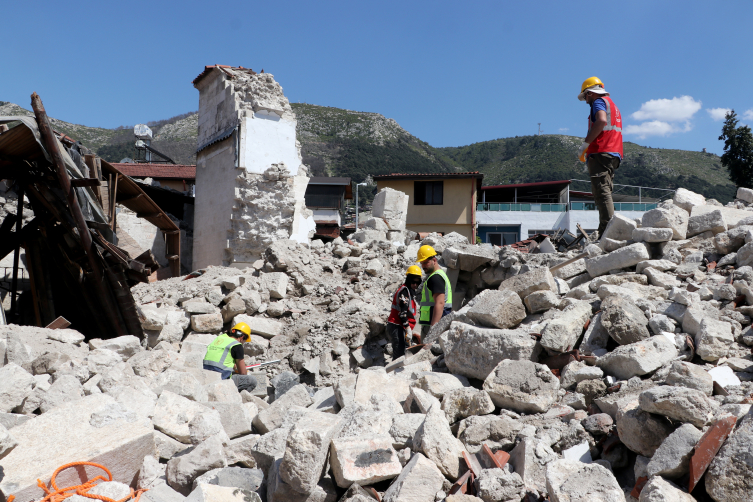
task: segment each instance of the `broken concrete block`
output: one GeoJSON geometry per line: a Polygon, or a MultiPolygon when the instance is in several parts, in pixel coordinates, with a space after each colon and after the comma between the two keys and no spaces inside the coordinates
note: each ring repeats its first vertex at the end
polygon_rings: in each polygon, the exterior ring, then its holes
{"type": "Polygon", "coordinates": [[[547,322],[546,326],[541,330],[541,337],[540,342],[541,346],[554,352],[565,352],[572,349],[582,333],[586,322],[591,318],[592,310],[590,303],[583,301],[574,301],[574,303],[565,308],[562,314],[555,318],[547,322]]]}
{"type": "Polygon", "coordinates": [[[425,414],[434,405],[441,406],[440,400],[436,397],[418,387],[411,387],[409,396],[403,404],[404,413],[410,413],[415,412],[425,414]]]}
{"type": "Polygon", "coordinates": [[[673,229],[673,240],[681,240],[686,239],[689,216],[689,212],[673,204],[647,211],[642,218],[642,227],[669,228],[673,229]]]}
{"type": "Polygon", "coordinates": [[[665,416],[673,420],[692,424],[698,427],[702,427],[710,423],[718,406],[715,401],[711,400],[701,391],[689,388],[668,386],[657,386],[642,392],[639,397],[640,408],[647,412],[665,416]]]}
{"type": "Polygon", "coordinates": [[[475,486],[478,497],[485,502],[502,501],[521,500],[525,492],[525,486],[521,477],[518,473],[496,468],[482,469],[478,477],[475,482],[475,486]]]}
{"type": "Polygon", "coordinates": [[[537,291],[527,296],[524,300],[527,309],[530,314],[546,311],[559,306],[561,299],[558,295],[551,291],[537,291]]]}
{"type": "Polygon", "coordinates": [[[460,420],[469,416],[480,416],[489,414],[494,412],[494,404],[487,392],[478,390],[469,387],[465,387],[451,390],[445,393],[442,400],[441,409],[445,412],[448,422],[452,424],[460,420]]]}
{"type": "Polygon", "coordinates": [[[627,379],[637,376],[642,376],[654,371],[677,357],[678,349],[673,342],[662,336],[656,336],[642,341],[618,347],[613,351],[597,359],[596,363],[606,374],[613,375],[620,379],[627,379]]]}
{"type": "Polygon", "coordinates": [[[91,374],[99,374],[104,373],[118,363],[122,362],[121,356],[117,353],[113,351],[105,349],[95,349],[97,350],[90,351],[87,358],[89,370],[91,374]]]}
{"type": "Polygon", "coordinates": [[[191,316],[191,328],[195,331],[201,333],[219,333],[223,327],[223,319],[221,313],[213,313],[209,314],[199,314],[191,316]]]}
{"type": "Polygon", "coordinates": [[[510,461],[515,473],[520,475],[527,490],[539,492],[546,495],[547,491],[546,484],[546,468],[549,463],[558,459],[559,457],[546,442],[537,439],[532,437],[525,437],[520,441],[510,453],[510,461]]]}
{"type": "Polygon", "coordinates": [[[161,483],[147,491],[149,492],[142,493],[140,500],[142,502],[183,502],[186,500],[184,496],[174,490],[165,483],[161,483]]]}
{"type": "Polygon", "coordinates": [[[155,430],[154,435],[155,450],[154,454],[158,456],[162,460],[169,460],[178,453],[191,447],[191,445],[182,443],[167,435],[155,430]]]}
{"type": "Polygon", "coordinates": [[[730,346],[734,340],[730,324],[726,322],[705,317],[700,324],[700,329],[695,338],[696,348],[696,352],[703,360],[713,362],[727,355],[730,346]]]}
{"type": "Polygon", "coordinates": [[[708,373],[712,378],[715,383],[724,389],[741,385],[741,381],[730,367],[725,366],[709,369],[708,373]]]}
{"type": "Polygon", "coordinates": [[[601,319],[601,323],[611,338],[621,345],[633,343],[649,338],[650,334],[647,327],[649,322],[646,318],[641,309],[637,307],[633,301],[627,298],[610,297],[602,302],[601,308],[602,312],[601,319]]]}
{"type": "Polygon", "coordinates": [[[495,252],[489,247],[462,245],[458,245],[449,247],[442,252],[443,261],[447,264],[448,268],[461,270],[471,272],[482,267],[487,265],[498,258],[495,252]]]}
{"type": "Polygon", "coordinates": [[[615,213],[607,225],[601,237],[619,241],[631,240],[633,233],[637,226],[635,220],[626,217],[619,214],[615,213]]]}
{"type": "Polygon", "coordinates": [[[149,489],[166,482],[165,474],[166,466],[160,463],[158,459],[151,455],[147,455],[144,460],[137,479],[136,488],[141,489],[145,488],[149,489]]]}
{"type": "Polygon", "coordinates": [[[334,385],[335,396],[340,407],[343,408],[354,402],[355,392],[358,374],[349,374],[340,378],[334,385]]]}
{"type": "MultiPolygon", "coordinates": [[[[96,485],[87,492],[89,494],[102,497],[106,500],[118,500],[130,498],[131,490],[128,484],[114,481],[108,482],[101,482],[96,485]]],[[[72,497],[65,499],[71,502],[87,502],[93,499],[79,495],[73,495],[72,497]]]]}
{"type": "Polygon", "coordinates": [[[736,227],[744,225],[749,225],[750,223],[743,221],[751,217],[751,212],[744,209],[738,209],[731,207],[721,206],[705,205],[703,206],[695,206],[691,212],[691,216],[697,216],[709,212],[718,210],[721,211],[728,229],[733,229],[736,227]]]}
{"type": "Polygon", "coordinates": [[[689,238],[703,233],[709,231],[715,235],[724,232],[728,230],[722,211],[717,210],[689,217],[687,236],[689,238]]]}
{"type": "Polygon", "coordinates": [[[552,502],[571,502],[591,500],[597,500],[605,502],[622,502],[626,499],[613,473],[601,465],[594,463],[588,464],[573,460],[560,459],[549,463],[547,467],[546,477],[547,489],[552,502]]]}
{"type": "Polygon", "coordinates": [[[245,322],[251,326],[252,333],[259,335],[267,339],[270,339],[282,333],[284,326],[284,324],[279,321],[262,317],[253,317],[246,314],[238,314],[233,320],[233,325],[241,322],[245,322]]]}
{"type": "Polygon", "coordinates": [[[142,350],[139,338],[132,335],[128,335],[104,340],[98,345],[97,349],[103,349],[112,351],[118,353],[124,361],[128,359],[138,352],[142,350]]]}
{"type": "Polygon", "coordinates": [[[443,487],[444,477],[435,464],[420,453],[416,453],[406,465],[398,477],[390,486],[382,497],[383,502],[433,502],[437,493],[443,487]]]}
{"type": "Polygon", "coordinates": [[[190,449],[180,454],[168,461],[166,471],[166,477],[168,485],[178,492],[187,495],[191,492],[194,479],[212,469],[226,467],[227,463],[224,453],[223,446],[228,441],[223,432],[212,436],[190,449]]]}
{"type": "Polygon", "coordinates": [[[207,314],[216,313],[216,307],[203,299],[196,299],[181,303],[184,311],[190,314],[207,314]]]}
{"type": "Polygon", "coordinates": [[[706,206],[706,198],[702,195],[680,187],[675,192],[673,199],[673,203],[686,211],[690,213],[695,206],[706,206]]]}
{"type": "Polygon", "coordinates": [[[485,290],[474,298],[474,302],[472,306],[466,314],[470,319],[482,325],[504,329],[511,328],[518,325],[526,316],[525,308],[521,299],[515,292],[507,290],[485,290]]]}
{"type": "Polygon", "coordinates": [[[392,439],[392,446],[397,450],[408,448],[413,448],[413,439],[416,432],[423,422],[425,418],[424,414],[414,413],[403,413],[405,414],[394,415],[389,432],[392,439]]]}
{"type": "Polygon", "coordinates": [[[34,377],[20,366],[14,363],[10,363],[0,368],[0,412],[8,413],[23,403],[24,399],[32,393],[32,388],[34,381],[34,377]]]}
{"type": "Polygon", "coordinates": [[[168,369],[155,377],[151,384],[150,388],[156,395],[160,395],[165,389],[176,394],[194,401],[201,402],[207,400],[207,392],[196,378],[192,374],[172,369],[168,369]]]}
{"type": "Polygon", "coordinates": [[[164,309],[160,309],[150,306],[141,306],[138,311],[139,320],[143,329],[149,331],[160,331],[166,323],[167,319],[167,311],[164,309]]]}
{"type": "Polygon", "coordinates": [[[583,428],[592,435],[600,436],[608,434],[612,429],[614,422],[611,416],[605,413],[598,413],[589,416],[582,421],[583,428]]]}
{"type": "Polygon", "coordinates": [[[601,323],[601,311],[594,316],[584,334],[579,349],[582,352],[586,355],[592,355],[596,353],[595,351],[604,351],[609,340],[609,336],[601,323]]]}
{"type": "Polygon", "coordinates": [[[674,429],[664,417],[655,416],[639,408],[633,403],[631,407],[618,411],[615,422],[619,438],[628,449],[646,457],[651,457],[662,443],[674,429]]]}
{"type": "Polygon", "coordinates": [[[206,392],[206,402],[221,402],[241,404],[243,401],[234,382],[230,379],[220,380],[220,381],[208,384],[203,387],[206,392]]]}
{"type": "Polygon", "coordinates": [[[490,374],[484,382],[483,389],[487,391],[495,405],[504,408],[519,412],[530,413],[542,413],[548,411],[549,407],[555,402],[559,388],[559,381],[547,366],[529,361],[521,361],[503,360],[490,374]]]}
{"type": "Polygon", "coordinates": [[[383,393],[402,403],[408,398],[409,392],[409,382],[400,378],[389,375],[382,369],[360,371],[358,375],[355,389],[354,398],[354,402],[365,404],[369,403],[371,396],[376,393],[383,393]]]}
{"type": "Polygon", "coordinates": [[[191,444],[191,436],[189,427],[189,423],[196,415],[204,412],[207,408],[200,404],[178,395],[169,391],[165,390],[160,396],[155,407],[153,421],[155,428],[181,442],[187,444],[191,444]]]}
{"type": "Polygon", "coordinates": [[[507,290],[512,291],[518,294],[521,300],[536,291],[548,290],[551,291],[557,291],[557,286],[551,273],[547,267],[531,269],[530,271],[511,277],[500,284],[499,289],[503,291],[507,290]]]}
{"type": "MultiPolygon", "coordinates": [[[[126,374],[131,370],[133,374],[143,377],[153,378],[176,362],[180,357],[179,353],[168,351],[141,351],[130,358],[127,362],[127,368],[121,368],[126,374]]],[[[103,377],[103,382],[99,384],[103,392],[107,390],[102,385],[107,379],[107,373],[103,377]]],[[[118,381],[120,377],[113,375],[116,384],[120,385],[123,381],[118,381]]]]}
{"type": "Polygon", "coordinates": [[[711,375],[701,367],[695,364],[681,361],[674,361],[671,366],[665,382],[668,385],[699,390],[708,396],[711,396],[713,391],[713,379],[711,375]]]}
{"type": "Polygon", "coordinates": [[[258,493],[264,482],[264,474],[260,469],[254,468],[246,468],[234,466],[230,467],[217,468],[210,470],[196,478],[193,483],[193,489],[198,488],[200,484],[215,486],[234,488],[241,490],[246,493],[258,493]]]}
{"type": "Polygon", "coordinates": [[[298,421],[293,427],[288,435],[285,452],[279,468],[279,475],[283,482],[287,483],[293,490],[303,494],[311,493],[316,487],[326,463],[331,441],[339,431],[340,420],[338,416],[326,413],[316,412],[310,412],[305,419],[298,421]]]}
{"type": "Polygon", "coordinates": [[[649,284],[668,290],[680,286],[680,281],[673,275],[664,273],[650,267],[646,267],[642,272],[648,279],[649,284]]]}
{"type": "Polygon", "coordinates": [[[446,393],[452,390],[458,389],[471,386],[466,377],[447,373],[443,373],[427,372],[415,382],[414,386],[418,387],[435,397],[441,400],[446,393]]]}
{"type": "Polygon", "coordinates": [[[753,475],[753,467],[748,460],[753,447],[753,420],[749,413],[739,424],[737,428],[727,439],[721,447],[711,463],[705,475],[706,491],[715,501],[749,501],[753,495],[753,488],[750,481],[753,475]]]}
{"type": "Polygon", "coordinates": [[[260,285],[261,289],[269,291],[270,298],[283,299],[287,297],[287,290],[289,279],[286,273],[280,272],[273,272],[269,273],[266,273],[261,276],[260,285]]]}
{"type": "Polygon", "coordinates": [[[307,390],[305,385],[300,384],[293,387],[281,397],[273,402],[269,408],[259,411],[258,415],[253,419],[253,424],[263,435],[275,429],[281,425],[286,412],[294,405],[301,406],[308,406],[312,403],[312,399],[307,390]]]}
{"type": "Polygon", "coordinates": [[[0,425],[0,459],[8,455],[18,444],[18,442],[12,435],[4,426],[0,425]]]}
{"type": "Polygon", "coordinates": [[[465,449],[464,445],[453,435],[443,411],[436,404],[427,413],[423,423],[416,432],[413,442],[414,450],[423,453],[426,457],[434,462],[442,473],[451,480],[456,480],[460,474],[460,466],[462,462],[462,454],[465,449]]]}
{"type": "Polygon", "coordinates": [[[312,404],[308,408],[317,411],[336,414],[341,409],[337,401],[334,388],[330,386],[319,389],[314,395],[312,404]]]}
{"type": "Polygon", "coordinates": [[[262,500],[258,494],[252,491],[234,486],[220,486],[213,484],[199,483],[198,485],[185,500],[185,502],[260,502],[262,500]]]}
{"type": "Polygon", "coordinates": [[[45,413],[56,407],[66,403],[77,401],[84,397],[84,393],[82,385],[75,377],[68,375],[63,375],[55,381],[45,393],[40,406],[41,413],[45,413]]]}
{"type": "Polygon", "coordinates": [[[448,368],[452,373],[482,380],[488,376],[498,363],[505,359],[537,361],[541,350],[535,339],[523,330],[501,330],[478,327],[459,322],[453,322],[448,333],[445,348],[445,361],[448,368]]]}
{"type": "Polygon", "coordinates": [[[392,439],[388,437],[376,437],[368,438],[346,437],[332,440],[330,450],[330,461],[336,484],[342,488],[347,488],[354,483],[361,485],[369,485],[398,476],[402,470],[402,466],[398,460],[397,453],[392,446],[392,439]]]}
{"type": "Polygon", "coordinates": [[[585,463],[589,463],[593,462],[590,452],[589,444],[587,441],[563,450],[562,453],[564,459],[573,460],[585,463]]]}
{"type": "Polygon", "coordinates": [[[650,259],[650,254],[645,243],[637,243],[619,249],[611,253],[586,259],[585,263],[588,273],[594,278],[609,273],[610,270],[622,269],[634,266],[640,262],[650,259]]]}
{"type": "Polygon", "coordinates": [[[632,240],[638,242],[650,242],[648,243],[666,242],[672,240],[673,232],[670,228],[635,228],[632,233],[632,240]]]}
{"type": "MultiPolygon", "coordinates": [[[[38,500],[44,497],[44,493],[37,485],[37,479],[41,479],[48,487],[51,474],[61,465],[75,461],[89,461],[106,465],[113,475],[113,480],[129,484],[135,479],[145,456],[151,454],[154,448],[153,429],[149,423],[142,420],[130,420],[126,417],[109,421],[92,421],[92,416],[106,411],[116,405],[112,397],[102,394],[86,396],[77,402],[63,404],[13,429],[13,434],[19,445],[0,461],[3,476],[0,482],[0,499],[15,495],[18,501],[38,500]]],[[[57,478],[58,486],[70,486],[80,484],[82,476],[91,479],[103,472],[91,466],[63,471],[57,478]]]]}
{"type": "Polygon", "coordinates": [[[588,365],[580,361],[574,361],[567,364],[561,371],[560,383],[562,388],[567,389],[572,389],[579,383],[584,380],[601,379],[603,376],[603,371],[598,367],[588,365]]]}
{"type": "Polygon", "coordinates": [[[206,406],[219,412],[219,416],[221,420],[222,427],[230,439],[251,434],[252,430],[252,422],[255,416],[250,409],[256,409],[255,405],[248,403],[243,404],[231,402],[207,402],[206,406]]]}
{"type": "Polygon", "coordinates": [[[688,473],[690,458],[697,443],[700,439],[702,435],[701,431],[690,424],[683,424],[668,436],[655,452],[647,466],[648,477],[657,476],[661,476],[671,479],[679,478],[688,473]]]}
{"type": "Polygon", "coordinates": [[[267,502],[335,502],[337,499],[336,487],[332,479],[328,476],[323,476],[312,492],[308,494],[301,494],[295,491],[279,477],[279,469],[282,459],[276,459],[269,470],[267,485],[267,502]]]}

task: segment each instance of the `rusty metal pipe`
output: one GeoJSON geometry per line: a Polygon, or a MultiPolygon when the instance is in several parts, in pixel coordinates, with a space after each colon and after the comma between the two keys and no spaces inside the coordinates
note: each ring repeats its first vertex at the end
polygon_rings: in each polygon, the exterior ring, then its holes
{"type": "MultiPolygon", "coordinates": [[[[31,103],[41,135],[50,156],[62,189],[66,195],[67,202],[73,215],[76,226],[93,275],[96,291],[101,300],[111,312],[115,311],[111,296],[104,286],[104,280],[99,265],[95,260],[92,239],[68,176],[63,159],[40,97],[35,91],[31,96],[31,103]]],[[[121,324],[113,321],[113,326],[118,336],[126,335],[121,324]]]]}

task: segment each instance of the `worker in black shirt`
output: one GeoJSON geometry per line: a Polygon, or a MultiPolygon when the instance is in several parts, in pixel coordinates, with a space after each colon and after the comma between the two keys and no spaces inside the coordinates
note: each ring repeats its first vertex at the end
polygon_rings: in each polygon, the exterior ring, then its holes
{"type": "Polygon", "coordinates": [[[393,296],[392,306],[387,323],[388,334],[392,337],[393,356],[393,360],[399,358],[405,354],[406,345],[411,343],[412,333],[416,323],[417,306],[415,300],[415,295],[422,278],[421,268],[415,265],[409,267],[406,273],[406,280],[397,290],[393,296]]]}

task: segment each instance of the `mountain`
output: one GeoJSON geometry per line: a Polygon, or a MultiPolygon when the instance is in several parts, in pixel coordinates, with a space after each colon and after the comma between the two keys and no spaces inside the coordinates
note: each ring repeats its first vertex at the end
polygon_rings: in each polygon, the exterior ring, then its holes
{"type": "MultiPolygon", "coordinates": [[[[290,103],[298,119],[297,137],[300,142],[303,160],[314,176],[348,176],[360,183],[369,175],[397,172],[411,173],[479,171],[485,174],[484,185],[491,185],[567,179],[589,180],[587,168],[574,158],[582,138],[560,135],[526,136],[485,141],[465,146],[436,148],[410,134],[394,120],[377,113],[361,112],[301,103],[290,103]]],[[[626,141],[624,148],[625,157],[615,176],[616,184],[672,189],[684,187],[725,203],[733,199],[736,190],[718,156],[708,153],[650,148],[626,141]]],[[[134,138],[131,126],[122,126],[116,129],[94,128],[51,119],[54,129],[82,142],[106,160],[115,162],[134,155],[134,138]]],[[[155,122],[148,122],[156,137],[151,145],[178,163],[195,164],[198,114],[194,112],[155,122]]],[[[29,111],[11,103],[0,102],[0,115],[34,115],[29,111]]],[[[588,182],[574,184],[574,189],[589,191],[588,182]]],[[[637,194],[637,189],[621,188],[622,193],[637,194]]],[[[644,196],[658,196],[658,192],[643,192],[644,196]]]]}

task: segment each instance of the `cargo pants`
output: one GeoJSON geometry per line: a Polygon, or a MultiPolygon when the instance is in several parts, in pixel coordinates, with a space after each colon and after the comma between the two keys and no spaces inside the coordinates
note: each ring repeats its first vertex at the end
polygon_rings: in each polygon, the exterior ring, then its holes
{"type": "Polygon", "coordinates": [[[621,161],[619,157],[604,153],[596,153],[590,155],[587,162],[591,182],[592,192],[599,215],[599,225],[598,230],[600,238],[614,213],[614,208],[612,195],[613,189],[613,180],[615,172],[618,168],[621,161]]]}

